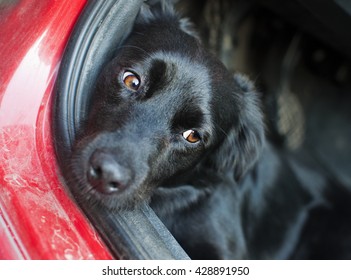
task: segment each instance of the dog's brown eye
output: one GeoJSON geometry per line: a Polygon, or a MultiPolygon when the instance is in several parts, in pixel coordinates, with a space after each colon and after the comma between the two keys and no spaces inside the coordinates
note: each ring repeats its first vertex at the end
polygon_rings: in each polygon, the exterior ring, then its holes
{"type": "Polygon", "coordinates": [[[184,132],[183,131],[182,135],[188,142],[193,143],[198,143],[196,142],[200,141],[200,137],[199,133],[193,130],[188,130],[184,132]]]}
{"type": "Polygon", "coordinates": [[[139,89],[140,85],[140,80],[139,76],[138,76],[134,73],[130,71],[125,71],[123,75],[123,82],[126,87],[130,89],[135,91],[139,89]]]}

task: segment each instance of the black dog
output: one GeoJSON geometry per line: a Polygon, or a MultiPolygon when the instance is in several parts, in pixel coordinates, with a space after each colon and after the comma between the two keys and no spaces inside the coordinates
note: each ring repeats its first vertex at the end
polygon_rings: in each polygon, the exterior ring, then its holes
{"type": "Polygon", "coordinates": [[[137,206],[142,201],[148,201],[176,238],[192,258],[226,259],[233,258],[350,258],[350,224],[349,193],[338,187],[329,188],[329,181],[317,172],[305,168],[293,158],[277,152],[264,142],[264,127],[257,94],[252,85],[245,77],[237,74],[232,76],[214,56],[205,50],[187,21],[178,17],[166,3],[162,8],[156,6],[151,10],[144,6],[131,34],[114,59],[107,65],[98,81],[92,107],[82,139],[78,141],[72,161],[73,171],[72,178],[78,186],[82,198],[113,210],[137,206]]]}

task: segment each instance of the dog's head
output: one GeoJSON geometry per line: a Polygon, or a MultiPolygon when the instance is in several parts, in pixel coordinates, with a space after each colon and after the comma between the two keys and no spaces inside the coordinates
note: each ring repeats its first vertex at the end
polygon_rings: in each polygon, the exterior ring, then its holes
{"type": "Polygon", "coordinates": [[[204,49],[187,22],[181,19],[170,9],[155,9],[154,11],[146,10],[142,11],[131,34],[112,61],[106,66],[97,83],[83,136],[76,144],[72,160],[72,178],[78,187],[74,192],[82,198],[104,205],[112,209],[133,206],[143,200],[148,200],[155,188],[176,178],[182,183],[191,177],[192,171],[199,170],[203,167],[223,174],[230,172],[237,177],[242,176],[255,160],[263,141],[263,128],[261,114],[257,104],[257,98],[252,86],[246,79],[239,75],[232,76],[216,58],[204,49]]]}

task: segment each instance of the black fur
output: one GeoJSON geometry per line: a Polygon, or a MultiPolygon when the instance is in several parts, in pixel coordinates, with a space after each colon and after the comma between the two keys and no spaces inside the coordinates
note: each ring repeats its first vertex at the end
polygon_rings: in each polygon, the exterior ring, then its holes
{"type": "Polygon", "coordinates": [[[264,128],[258,95],[250,81],[240,74],[231,75],[213,55],[204,49],[189,22],[179,17],[167,3],[161,7],[144,5],[131,34],[112,61],[107,65],[99,79],[83,136],[77,142],[72,160],[72,179],[77,187],[74,191],[77,196],[91,203],[97,203],[114,211],[124,208],[137,207],[141,201],[149,201],[156,212],[191,257],[200,259],[275,258],[349,258],[351,250],[343,251],[343,233],[350,235],[349,219],[351,212],[348,206],[350,194],[343,190],[341,203],[335,208],[333,203],[338,202],[339,188],[331,189],[329,181],[319,173],[305,167],[294,158],[277,151],[264,141],[264,128]],[[131,71],[141,78],[138,90],[132,90],[124,85],[123,76],[126,71],[131,71]],[[195,130],[201,141],[191,144],[181,134],[188,130],[195,130]],[[307,224],[307,220],[316,216],[316,221],[307,224]],[[325,244],[332,239],[332,250],[325,244]]]}

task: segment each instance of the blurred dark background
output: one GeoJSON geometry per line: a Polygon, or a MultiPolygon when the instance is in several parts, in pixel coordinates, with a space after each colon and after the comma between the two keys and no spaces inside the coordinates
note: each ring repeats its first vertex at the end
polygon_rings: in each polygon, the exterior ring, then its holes
{"type": "Polygon", "coordinates": [[[267,137],[277,146],[313,159],[326,172],[337,180],[351,188],[351,13],[351,1],[347,0],[218,0],[181,0],[176,3],[179,10],[193,21],[203,41],[223,62],[230,70],[243,72],[256,82],[257,89],[262,93],[267,129],[267,137]]]}

